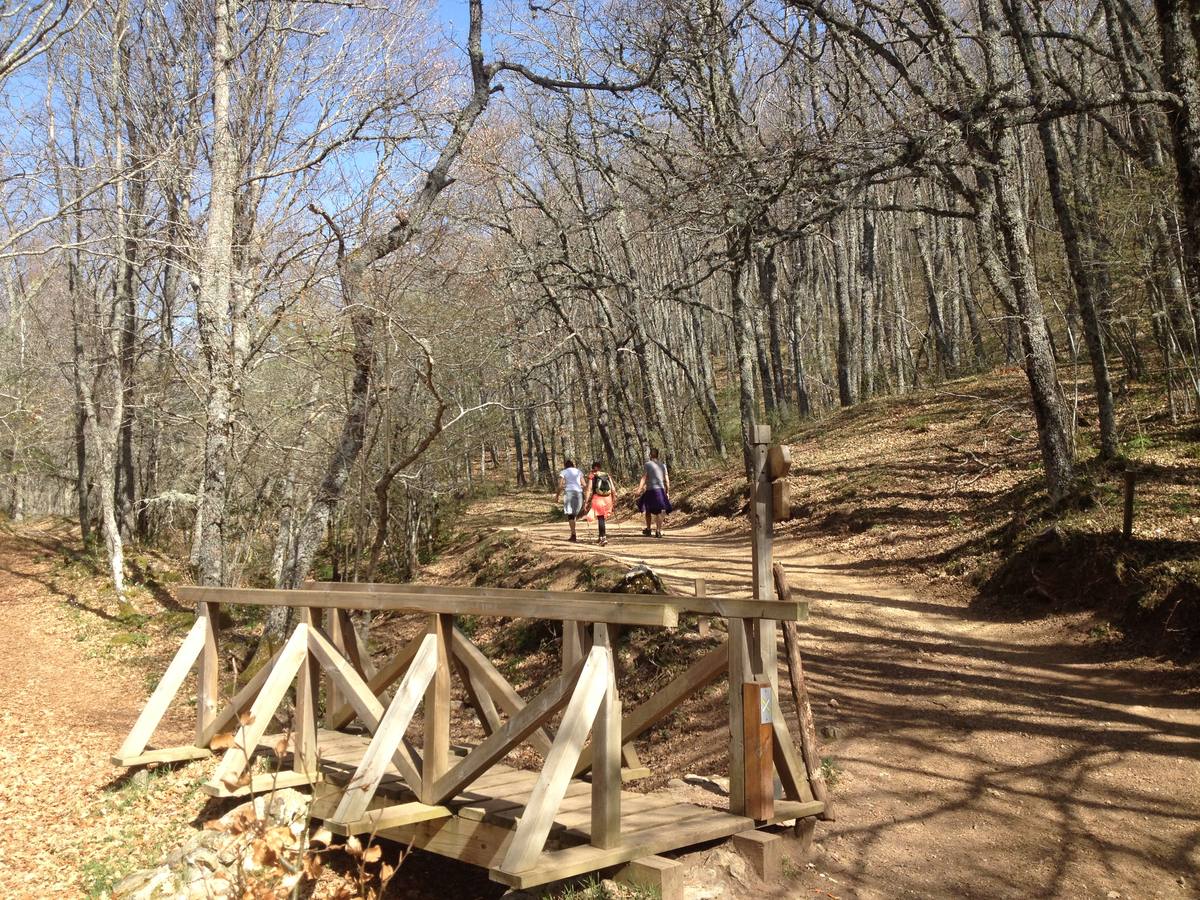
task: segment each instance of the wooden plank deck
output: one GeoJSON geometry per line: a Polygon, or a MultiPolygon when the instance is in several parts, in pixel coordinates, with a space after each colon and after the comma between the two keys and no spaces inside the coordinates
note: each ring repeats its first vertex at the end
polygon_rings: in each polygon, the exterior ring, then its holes
{"type": "MultiPolygon", "coordinates": [[[[393,765],[388,765],[372,807],[357,830],[366,830],[369,822],[380,823],[376,835],[488,868],[491,879],[522,889],[586,873],[642,857],[731,836],[757,827],[752,819],[680,801],[670,794],[621,792],[621,835],[619,844],[609,850],[591,846],[591,784],[572,779],[552,823],[545,850],[532,867],[517,873],[500,868],[510,841],[540,774],[494,763],[485,774],[453,798],[441,804],[450,815],[422,805],[393,765]],[[417,814],[403,825],[388,826],[389,817],[404,819],[400,804],[411,804],[417,814]],[[396,812],[386,815],[379,807],[396,812]]],[[[327,786],[346,783],[370,744],[368,736],[323,730],[317,735],[321,769],[327,786]]],[[[781,810],[790,816],[816,814],[808,805],[788,804],[781,810]]],[[[334,805],[327,801],[314,804],[314,818],[328,817],[334,805]]],[[[261,746],[273,747],[279,735],[264,736],[261,746]]]]}

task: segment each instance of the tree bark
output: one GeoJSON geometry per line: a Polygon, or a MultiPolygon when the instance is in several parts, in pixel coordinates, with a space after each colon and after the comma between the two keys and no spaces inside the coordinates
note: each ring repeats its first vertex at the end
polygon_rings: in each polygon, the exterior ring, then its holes
{"type": "Polygon", "coordinates": [[[235,54],[233,43],[235,12],[232,0],[215,0],[214,9],[211,181],[207,234],[202,258],[197,306],[197,315],[201,346],[208,374],[203,472],[196,515],[198,580],[201,585],[222,585],[225,575],[225,521],[227,497],[227,464],[232,434],[232,391],[233,369],[230,311],[232,296],[234,209],[238,175],[238,161],[231,120],[231,87],[235,54]]]}

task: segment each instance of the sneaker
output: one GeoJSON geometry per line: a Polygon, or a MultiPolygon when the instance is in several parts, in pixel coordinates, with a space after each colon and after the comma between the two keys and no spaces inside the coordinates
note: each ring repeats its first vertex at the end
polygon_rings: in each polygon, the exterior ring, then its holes
{"type": "Polygon", "coordinates": [[[575,534],[571,534],[568,538],[569,542],[577,542],[577,537],[575,534]]]}
{"type": "Polygon", "coordinates": [[[643,536],[650,537],[652,533],[650,528],[646,528],[641,531],[643,536]]]}
{"type": "Polygon", "coordinates": [[[655,536],[657,538],[661,538],[663,537],[663,533],[661,529],[656,531],[655,536]]]}
{"type": "Polygon", "coordinates": [[[600,538],[598,542],[600,546],[606,546],[607,544],[607,538],[600,538]]]}

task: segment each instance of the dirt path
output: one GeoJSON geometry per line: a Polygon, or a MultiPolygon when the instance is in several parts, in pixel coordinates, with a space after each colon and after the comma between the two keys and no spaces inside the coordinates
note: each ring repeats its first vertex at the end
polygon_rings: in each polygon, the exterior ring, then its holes
{"type": "MultiPolygon", "coordinates": [[[[870,564],[806,554],[798,539],[776,544],[776,556],[813,607],[804,631],[818,724],[836,726],[838,736],[822,749],[843,770],[836,788],[838,822],[819,826],[816,865],[800,879],[804,893],[828,891],[837,897],[1200,897],[1200,719],[1196,697],[1149,667],[1105,661],[1097,648],[1082,645],[1054,621],[1016,624],[980,621],[962,602],[896,587],[872,576],[870,564]]],[[[692,578],[704,576],[710,594],[745,594],[749,577],[748,534],[691,527],[670,531],[662,540],[642,538],[636,522],[610,525],[610,545],[600,552],[626,563],[646,562],[678,589],[690,591],[692,578]]],[[[536,524],[525,504],[506,509],[500,501],[486,513],[496,521],[515,521],[545,555],[580,552],[566,541],[564,524],[536,524]]]]}
{"type": "Polygon", "coordinates": [[[79,632],[62,605],[69,595],[55,573],[55,560],[61,561],[60,535],[48,524],[24,528],[20,533],[0,532],[0,783],[0,897],[74,897],[86,892],[86,859],[105,843],[121,836],[104,834],[97,815],[106,793],[119,779],[109,759],[138,713],[146,688],[130,669],[87,658],[79,632]]]}

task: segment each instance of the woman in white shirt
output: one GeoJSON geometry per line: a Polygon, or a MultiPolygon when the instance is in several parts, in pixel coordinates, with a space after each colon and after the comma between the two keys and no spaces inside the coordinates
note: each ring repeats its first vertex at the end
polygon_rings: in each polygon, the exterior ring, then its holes
{"type": "Polygon", "coordinates": [[[570,531],[569,542],[576,542],[576,520],[583,510],[584,498],[583,484],[584,474],[580,469],[576,468],[573,460],[567,458],[565,462],[565,467],[559,474],[559,486],[556,495],[556,502],[561,500],[563,504],[563,511],[568,520],[570,531]]]}

